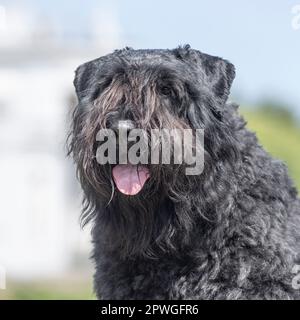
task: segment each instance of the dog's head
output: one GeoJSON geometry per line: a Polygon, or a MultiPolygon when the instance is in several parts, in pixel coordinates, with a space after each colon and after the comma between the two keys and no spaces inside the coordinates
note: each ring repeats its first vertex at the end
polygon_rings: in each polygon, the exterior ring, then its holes
{"type": "MultiPolygon", "coordinates": [[[[152,130],[177,129],[181,132],[186,129],[203,129],[205,140],[205,161],[209,163],[205,167],[204,176],[214,161],[218,160],[219,154],[230,139],[229,129],[223,116],[225,105],[235,73],[233,65],[226,60],[201,53],[186,46],[171,50],[135,50],[127,48],[86,63],[78,67],[74,81],[78,102],[74,112],[69,146],[76,163],[79,177],[85,194],[85,217],[89,218],[96,214],[99,210],[110,216],[109,221],[122,219],[128,221],[126,228],[131,229],[133,234],[137,233],[136,228],[132,227],[133,222],[143,224],[148,219],[148,230],[151,219],[160,220],[159,224],[165,224],[161,221],[171,219],[169,213],[174,211],[174,204],[183,201],[190,202],[188,195],[195,192],[199,177],[186,176],[183,172],[185,165],[165,164],[160,159],[158,163],[151,165],[151,158],[147,164],[141,163],[128,164],[110,163],[100,165],[96,157],[98,148],[105,140],[96,138],[100,130],[110,130],[118,136],[121,128],[128,132],[134,129],[142,129],[148,139],[152,130]],[[111,212],[121,211],[118,217],[112,217],[111,212]],[[161,211],[168,212],[167,217],[163,217],[161,211]]],[[[143,241],[137,235],[134,242],[143,241]]]]}

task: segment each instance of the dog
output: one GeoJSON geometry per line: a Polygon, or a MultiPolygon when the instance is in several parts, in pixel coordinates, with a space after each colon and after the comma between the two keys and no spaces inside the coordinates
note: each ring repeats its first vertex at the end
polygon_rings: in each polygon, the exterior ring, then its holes
{"type": "Polygon", "coordinates": [[[77,168],[77,174],[84,193],[82,218],[83,224],[92,223],[93,254],[96,270],[94,278],[95,293],[99,299],[297,299],[300,293],[295,286],[295,266],[299,263],[300,215],[300,199],[283,163],[273,159],[259,144],[255,135],[246,128],[246,122],[238,113],[238,105],[228,101],[231,86],[235,76],[235,67],[228,60],[205,54],[186,45],[172,49],[136,50],[127,47],[81,65],[77,68],[74,81],[78,102],[73,114],[68,146],[77,168]],[[97,133],[102,129],[116,130],[120,123],[125,123],[125,131],[139,128],[148,132],[153,129],[204,129],[204,168],[200,175],[185,175],[186,165],[164,164],[99,164],[96,158],[98,148],[97,133]]]}

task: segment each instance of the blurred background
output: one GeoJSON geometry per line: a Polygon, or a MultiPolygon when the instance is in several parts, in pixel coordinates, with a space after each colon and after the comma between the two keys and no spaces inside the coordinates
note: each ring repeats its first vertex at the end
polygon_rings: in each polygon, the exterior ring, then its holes
{"type": "Polygon", "coordinates": [[[136,48],[171,48],[188,43],[193,47],[207,53],[223,57],[235,64],[237,74],[232,90],[231,99],[241,104],[241,111],[248,121],[248,126],[256,132],[261,142],[269,152],[287,163],[290,173],[299,188],[300,182],[300,1],[278,0],[253,1],[223,0],[204,1],[188,0],[143,1],[133,0],[98,1],[68,0],[60,1],[0,0],[0,299],[94,299],[92,284],[93,265],[89,258],[91,249],[89,227],[81,230],[79,222],[81,196],[71,160],[66,158],[65,142],[70,111],[76,102],[72,83],[75,69],[79,64],[125,46],[136,48]]]}

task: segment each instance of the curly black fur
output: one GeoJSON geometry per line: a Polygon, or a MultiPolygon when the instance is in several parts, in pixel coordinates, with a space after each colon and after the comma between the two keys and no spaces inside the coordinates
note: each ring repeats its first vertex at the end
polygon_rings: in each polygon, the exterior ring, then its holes
{"type": "Polygon", "coordinates": [[[98,297],[108,299],[295,299],[300,292],[292,288],[292,269],[299,259],[300,200],[284,165],[267,154],[258,143],[255,135],[246,129],[244,120],[237,114],[237,105],[226,102],[235,73],[234,66],[226,60],[201,53],[186,46],[171,50],[136,50],[126,48],[84,64],[77,69],[74,83],[79,102],[75,109],[69,139],[69,152],[73,155],[84,194],[83,222],[93,221],[94,260],[96,264],[95,290],[98,297]],[[138,196],[126,196],[115,190],[110,165],[100,166],[95,159],[97,145],[96,136],[99,129],[111,127],[114,122],[123,119],[131,119],[138,128],[180,128],[205,129],[205,168],[200,176],[186,176],[183,172],[184,166],[150,165],[151,177],[138,196]]]}

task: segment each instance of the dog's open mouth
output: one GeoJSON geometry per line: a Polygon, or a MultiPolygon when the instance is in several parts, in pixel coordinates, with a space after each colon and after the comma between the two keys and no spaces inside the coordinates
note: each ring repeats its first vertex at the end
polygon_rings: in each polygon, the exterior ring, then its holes
{"type": "Polygon", "coordinates": [[[145,183],[150,176],[149,170],[147,166],[141,165],[124,164],[120,164],[113,167],[112,172],[113,178],[116,186],[119,191],[124,194],[132,196],[138,194],[142,189],[145,183]]]}

